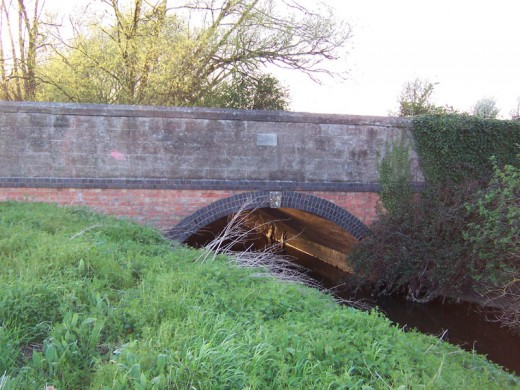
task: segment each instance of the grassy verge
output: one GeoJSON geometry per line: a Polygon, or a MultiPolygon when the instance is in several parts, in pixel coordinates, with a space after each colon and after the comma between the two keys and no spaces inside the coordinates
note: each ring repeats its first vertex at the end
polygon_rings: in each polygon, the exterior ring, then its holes
{"type": "Polygon", "coordinates": [[[89,388],[102,389],[195,388],[206,389],[331,388],[497,388],[520,387],[520,381],[478,355],[469,353],[431,337],[412,332],[404,333],[377,312],[365,313],[337,305],[330,297],[309,288],[259,276],[257,271],[237,268],[223,258],[201,264],[195,261],[199,252],[182,247],[172,247],[155,231],[131,223],[100,216],[81,209],[60,208],[48,205],[6,202],[0,204],[0,374],[0,389],[41,389],[45,384],[61,389],[89,388]]]}

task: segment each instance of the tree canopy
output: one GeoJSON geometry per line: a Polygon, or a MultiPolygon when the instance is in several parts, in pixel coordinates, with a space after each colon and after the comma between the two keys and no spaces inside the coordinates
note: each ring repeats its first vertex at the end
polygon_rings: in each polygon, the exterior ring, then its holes
{"type": "Polygon", "coordinates": [[[234,108],[264,110],[287,110],[289,102],[289,93],[287,89],[280,84],[279,80],[269,74],[236,74],[231,77],[231,80],[223,83],[218,87],[209,95],[205,97],[205,105],[211,107],[234,108]]]}
{"type": "Polygon", "coordinates": [[[435,84],[427,80],[417,78],[417,79],[405,83],[398,99],[399,109],[398,116],[414,116],[426,114],[439,114],[454,113],[455,111],[452,107],[446,106],[443,107],[435,105],[432,101],[432,97],[436,83],[435,84]]]}
{"type": "Polygon", "coordinates": [[[488,118],[495,119],[498,115],[500,111],[496,105],[496,100],[493,98],[486,98],[481,99],[476,102],[471,111],[472,115],[483,118],[488,118]]]}
{"type": "MultiPolygon", "coordinates": [[[[240,102],[236,99],[222,100],[230,90],[251,95],[251,88],[266,91],[265,97],[275,95],[280,104],[273,106],[287,108],[287,92],[272,75],[266,73],[267,66],[275,66],[299,70],[312,76],[320,72],[327,72],[326,62],[338,58],[340,50],[350,37],[350,26],[334,17],[332,9],[320,8],[318,12],[305,8],[295,0],[187,0],[183,3],[163,0],[91,0],[83,16],[72,21],[72,36],[68,37],[54,23],[54,37],[42,52],[35,52],[40,56],[35,67],[35,86],[33,95],[26,97],[37,100],[106,103],[168,105],[213,105],[217,103],[229,106],[240,102]]],[[[36,17],[33,23],[24,28],[35,32],[44,23],[36,17]]],[[[255,108],[263,105],[246,104],[244,108],[255,108]]],[[[21,63],[28,63],[27,56],[23,58],[19,53],[21,63]]],[[[7,99],[21,100],[19,96],[6,96],[7,99]]],[[[4,15],[8,21],[12,14],[6,11],[4,15]]]]}

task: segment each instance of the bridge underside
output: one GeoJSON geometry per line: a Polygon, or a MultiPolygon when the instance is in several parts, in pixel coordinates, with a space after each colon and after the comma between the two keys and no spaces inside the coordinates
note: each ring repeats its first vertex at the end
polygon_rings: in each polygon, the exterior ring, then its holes
{"type": "MultiPolygon", "coordinates": [[[[251,247],[262,250],[265,246],[274,245],[284,254],[296,256],[307,268],[323,270],[315,264],[316,259],[348,272],[352,271],[345,261],[354,245],[359,241],[336,224],[316,215],[301,210],[286,208],[271,209],[267,208],[247,211],[239,218],[242,226],[242,231],[247,232],[239,244],[235,246],[235,250],[245,250],[251,247]]],[[[224,217],[201,229],[186,240],[186,244],[197,247],[206,245],[225,231],[227,225],[232,217],[224,217]]],[[[332,275],[328,279],[333,279],[332,275]]]]}
{"type": "Polygon", "coordinates": [[[333,222],[310,213],[294,209],[260,209],[255,214],[255,221],[259,222],[263,228],[263,234],[273,234],[275,241],[308,255],[326,262],[336,267],[349,271],[352,270],[346,265],[345,261],[352,248],[358,241],[356,238],[333,222]],[[273,225],[277,227],[274,231],[266,231],[271,226],[269,221],[275,221],[273,225]]]}

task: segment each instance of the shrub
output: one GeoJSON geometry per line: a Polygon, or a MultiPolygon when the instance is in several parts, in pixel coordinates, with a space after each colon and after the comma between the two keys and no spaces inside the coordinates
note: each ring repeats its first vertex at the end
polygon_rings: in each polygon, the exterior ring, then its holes
{"type": "Polygon", "coordinates": [[[493,177],[489,184],[478,193],[474,201],[466,205],[468,211],[477,213],[478,220],[469,224],[464,236],[472,245],[472,251],[477,257],[474,266],[474,272],[492,283],[496,283],[502,280],[502,274],[506,274],[519,267],[520,249],[520,168],[507,164],[502,170],[496,164],[493,177]]]}
{"type": "Polygon", "coordinates": [[[470,257],[468,253],[468,244],[461,235],[466,223],[467,214],[464,203],[474,189],[475,183],[466,183],[455,187],[447,185],[428,189],[420,195],[414,205],[398,214],[389,214],[381,216],[378,222],[372,226],[372,234],[362,241],[349,256],[349,262],[353,265],[355,273],[360,276],[360,283],[370,283],[373,291],[378,294],[404,293],[413,301],[428,301],[440,295],[454,295],[467,288],[470,283],[468,276],[470,257]]]}
{"type": "Polygon", "coordinates": [[[488,299],[488,303],[501,308],[502,312],[499,316],[499,320],[508,326],[520,331],[520,183],[520,168],[511,165],[507,165],[501,169],[495,163],[493,177],[489,184],[477,194],[473,202],[466,204],[468,211],[475,213],[477,218],[474,222],[470,223],[464,234],[465,239],[471,244],[472,251],[475,256],[472,265],[472,275],[479,284],[478,286],[488,299]]]}

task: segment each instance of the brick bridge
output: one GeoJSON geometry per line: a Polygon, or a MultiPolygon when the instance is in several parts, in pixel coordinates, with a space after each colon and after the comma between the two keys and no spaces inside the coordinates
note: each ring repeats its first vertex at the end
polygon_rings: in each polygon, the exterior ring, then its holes
{"type": "MultiPolygon", "coordinates": [[[[231,214],[247,202],[253,207],[298,209],[322,217],[337,224],[359,241],[367,232],[369,226],[375,219],[379,191],[377,165],[388,142],[403,136],[409,137],[410,121],[398,118],[196,108],[179,108],[77,104],[0,102],[0,200],[38,201],[91,207],[100,212],[132,218],[151,224],[167,232],[170,238],[183,241],[196,231],[221,217],[231,214]]],[[[413,178],[418,185],[424,181],[413,150],[411,157],[413,178]]]]}

